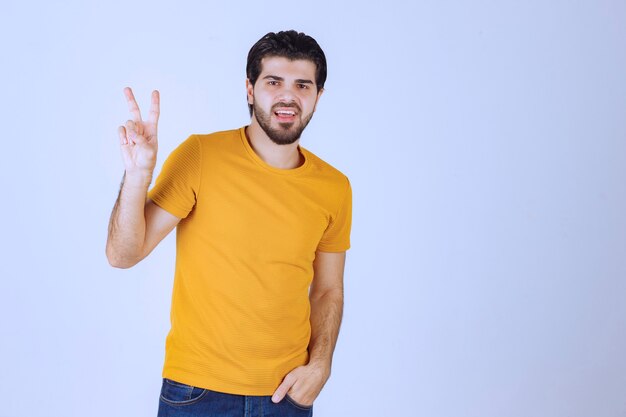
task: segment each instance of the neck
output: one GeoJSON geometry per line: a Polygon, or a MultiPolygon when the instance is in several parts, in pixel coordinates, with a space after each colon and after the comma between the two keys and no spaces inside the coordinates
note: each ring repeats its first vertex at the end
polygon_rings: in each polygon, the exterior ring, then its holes
{"type": "Polygon", "coordinates": [[[301,166],[304,162],[304,158],[301,154],[298,148],[299,144],[299,139],[291,144],[283,145],[278,145],[271,140],[260,126],[253,116],[250,125],[245,128],[245,134],[252,148],[259,157],[270,166],[281,169],[292,169],[301,166]]]}

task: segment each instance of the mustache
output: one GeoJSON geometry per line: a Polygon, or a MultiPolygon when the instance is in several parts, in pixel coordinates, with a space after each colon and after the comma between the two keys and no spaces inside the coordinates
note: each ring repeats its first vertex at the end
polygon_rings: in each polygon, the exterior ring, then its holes
{"type": "Polygon", "coordinates": [[[275,109],[280,107],[285,108],[293,107],[294,108],[299,112],[301,112],[301,110],[299,106],[295,103],[288,103],[280,102],[271,107],[273,112],[275,109]]]}

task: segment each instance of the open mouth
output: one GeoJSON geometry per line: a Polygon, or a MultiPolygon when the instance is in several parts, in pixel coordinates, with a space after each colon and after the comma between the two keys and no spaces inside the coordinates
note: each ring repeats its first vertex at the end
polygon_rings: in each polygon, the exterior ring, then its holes
{"type": "Polygon", "coordinates": [[[289,122],[294,121],[296,116],[296,112],[294,110],[286,109],[279,109],[274,112],[274,114],[278,120],[278,121],[283,122],[289,122]]]}

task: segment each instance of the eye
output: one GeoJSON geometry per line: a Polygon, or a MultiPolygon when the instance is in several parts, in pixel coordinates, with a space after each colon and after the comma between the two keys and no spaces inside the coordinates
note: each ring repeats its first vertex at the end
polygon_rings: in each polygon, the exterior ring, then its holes
{"type": "Polygon", "coordinates": [[[271,80],[267,82],[269,83],[267,84],[272,85],[278,85],[278,81],[275,80],[271,80]]]}
{"type": "Polygon", "coordinates": [[[306,84],[298,84],[299,88],[303,89],[307,89],[310,87],[306,84]]]}

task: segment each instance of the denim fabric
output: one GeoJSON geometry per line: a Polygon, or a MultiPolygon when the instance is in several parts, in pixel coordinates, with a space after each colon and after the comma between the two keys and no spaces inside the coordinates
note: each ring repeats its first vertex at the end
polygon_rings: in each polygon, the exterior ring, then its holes
{"type": "Polygon", "coordinates": [[[229,394],[192,386],[175,381],[167,378],[163,378],[157,417],[273,417],[313,417],[313,405],[308,406],[299,404],[287,395],[278,403],[273,403],[270,396],[256,396],[229,394]]]}

